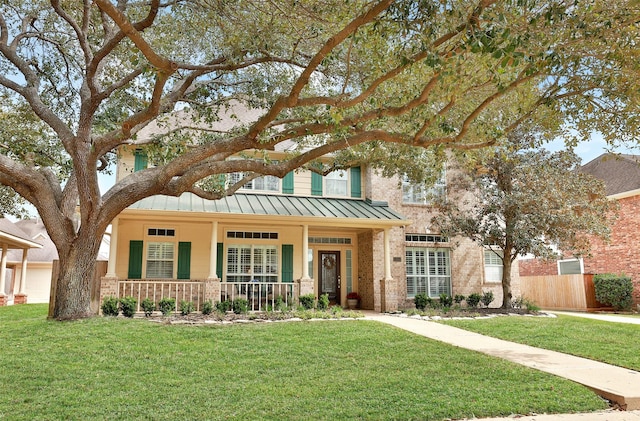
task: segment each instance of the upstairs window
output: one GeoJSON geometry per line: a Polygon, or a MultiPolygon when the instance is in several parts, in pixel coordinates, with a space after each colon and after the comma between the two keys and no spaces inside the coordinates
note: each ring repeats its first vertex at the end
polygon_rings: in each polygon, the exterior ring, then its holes
{"type": "MultiPolygon", "coordinates": [[[[278,177],[267,175],[252,180],[243,185],[240,190],[264,191],[275,192],[280,192],[280,180],[278,177]]],[[[245,173],[239,172],[237,173],[232,173],[228,175],[228,184],[232,185],[236,183],[242,179],[245,175],[245,173]]]]}
{"type": "Polygon", "coordinates": [[[402,191],[403,203],[414,204],[432,204],[437,200],[443,200],[446,194],[446,177],[444,169],[440,176],[433,186],[427,186],[424,184],[417,184],[410,181],[405,175],[402,181],[402,191]]]}
{"type": "Polygon", "coordinates": [[[334,171],[328,174],[324,177],[325,187],[325,194],[328,196],[337,196],[344,197],[348,196],[349,179],[347,171],[341,170],[337,170],[339,171],[334,171]]]}

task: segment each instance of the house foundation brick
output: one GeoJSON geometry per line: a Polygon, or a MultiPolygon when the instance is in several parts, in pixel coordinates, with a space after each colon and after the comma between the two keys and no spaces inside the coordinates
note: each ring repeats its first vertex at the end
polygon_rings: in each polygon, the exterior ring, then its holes
{"type": "Polygon", "coordinates": [[[16,294],[14,297],[14,304],[18,305],[19,304],[27,304],[27,295],[25,294],[16,294]]]}
{"type": "Polygon", "coordinates": [[[101,311],[101,305],[105,298],[110,296],[117,297],[118,293],[117,286],[118,278],[112,277],[102,277],[100,283],[101,281],[100,290],[100,313],[101,311]]]}
{"type": "Polygon", "coordinates": [[[300,296],[310,294],[315,294],[314,287],[314,280],[309,278],[305,279],[301,279],[297,280],[299,293],[300,296]]]}
{"type": "Polygon", "coordinates": [[[6,306],[7,304],[7,297],[5,295],[0,293],[0,306],[6,306]]]}
{"type": "Polygon", "coordinates": [[[220,279],[209,278],[204,281],[204,301],[210,301],[215,304],[220,298],[221,294],[221,290],[220,279]]]}
{"type": "Polygon", "coordinates": [[[381,307],[382,312],[393,312],[398,310],[398,300],[397,287],[398,283],[393,279],[384,279],[380,281],[381,298],[382,300],[381,307]]]}

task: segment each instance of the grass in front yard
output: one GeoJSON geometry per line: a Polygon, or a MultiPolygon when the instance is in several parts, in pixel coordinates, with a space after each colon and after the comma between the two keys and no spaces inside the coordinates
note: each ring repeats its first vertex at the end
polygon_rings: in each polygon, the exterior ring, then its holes
{"type": "Polygon", "coordinates": [[[586,412],[606,408],[606,403],[586,388],[571,382],[494,358],[445,345],[375,322],[358,320],[338,321],[265,323],[228,326],[183,326],[158,324],[142,320],[99,318],[73,322],[46,321],[46,307],[38,304],[0,308],[0,321],[3,349],[0,355],[0,419],[238,419],[403,419],[438,420],[534,413],[586,412]]]}
{"type": "Polygon", "coordinates": [[[463,329],[511,341],[579,356],[635,370],[640,372],[640,325],[608,322],[564,315],[560,315],[556,318],[538,317],[499,317],[487,319],[463,320],[448,320],[442,322],[463,329]]]}

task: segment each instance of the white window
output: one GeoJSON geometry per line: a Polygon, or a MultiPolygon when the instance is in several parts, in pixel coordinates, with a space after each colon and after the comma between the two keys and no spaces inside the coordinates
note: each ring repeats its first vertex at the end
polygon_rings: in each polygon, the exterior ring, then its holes
{"type": "Polygon", "coordinates": [[[558,275],[577,274],[583,274],[583,263],[582,259],[568,259],[564,260],[558,260],[558,275]]]}
{"type": "Polygon", "coordinates": [[[174,251],[175,247],[174,243],[168,242],[149,242],[147,247],[146,276],[148,278],[173,278],[174,258],[175,254],[174,251]]]}
{"type": "Polygon", "coordinates": [[[402,182],[402,187],[403,203],[420,204],[432,204],[435,200],[444,199],[446,192],[446,180],[445,171],[443,170],[441,175],[433,186],[428,187],[423,184],[415,184],[410,181],[407,176],[404,176],[402,182]]]}
{"type": "Polygon", "coordinates": [[[325,189],[325,195],[330,196],[348,196],[348,189],[349,185],[348,182],[349,180],[347,171],[341,170],[337,170],[339,171],[334,171],[328,174],[324,177],[325,189]]]}
{"type": "MultiPolygon", "coordinates": [[[[280,180],[278,177],[267,175],[252,180],[243,185],[240,190],[268,191],[280,191],[280,180]]],[[[241,180],[245,175],[245,174],[241,172],[231,173],[228,175],[229,185],[232,185],[241,180]]]]}
{"type": "Polygon", "coordinates": [[[276,246],[242,245],[232,245],[227,248],[227,282],[278,282],[279,271],[278,270],[278,255],[276,246]]]}
{"type": "Polygon", "coordinates": [[[501,251],[500,254],[492,250],[485,250],[484,253],[485,280],[485,282],[502,282],[503,264],[501,256],[501,251]]]}
{"type": "Polygon", "coordinates": [[[433,298],[438,298],[442,293],[451,295],[450,257],[448,249],[438,249],[414,247],[408,247],[406,251],[407,297],[413,297],[419,293],[424,293],[433,298]]]}

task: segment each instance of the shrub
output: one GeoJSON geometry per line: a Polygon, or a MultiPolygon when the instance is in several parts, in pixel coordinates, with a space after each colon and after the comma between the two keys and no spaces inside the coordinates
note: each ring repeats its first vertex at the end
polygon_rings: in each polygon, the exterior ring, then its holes
{"type": "Polygon", "coordinates": [[[467,305],[472,308],[477,308],[482,298],[482,296],[478,293],[471,293],[466,299],[467,305]]]}
{"type": "Polygon", "coordinates": [[[119,312],[118,299],[113,296],[108,296],[110,297],[105,297],[101,306],[102,311],[104,316],[118,316],[119,312]]]}
{"type": "Polygon", "coordinates": [[[511,306],[515,309],[525,309],[530,312],[538,312],[541,308],[534,303],[534,302],[529,300],[522,296],[517,298],[512,299],[511,306]]]}
{"type": "Polygon", "coordinates": [[[431,298],[429,297],[424,293],[415,294],[414,301],[417,310],[424,310],[427,306],[431,304],[431,298]]]}
{"type": "Polygon", "coordinates": [[[143,310],[146,317],[147,317],[151,316],[156,307],[154,301],[147,297],[143,300],[141,302],[141,307],[143,310]]]}
{"type": "Polygon", "coordinates": [[[465,300],[465,296],[464,295],[456,294],[454,297],[454,301],[456,304],[460,304],[461,302],[465,300]]]}
{"type": "Polygon", "coordinates": [[[184,300],[181,300],[180,305],[180,312],[182,316],[185,316],[195,311],[195,306],[193,302],[184,300]]]}
{"type": "Polygon", "coordinates": [[[248,300],[247,300],[243,298],[238,298],[234,300],[233,299],[232,308],[233,312],[236,314],[243,314],[248,312],[248,300]]]}
{"type": "Polygon", "coordinates": [[[453,304],[453,297],[445,293],[441,293],[439,298],[440,300],[440,304],[443,306],[441,307],[447,308],[451,307],[453,304]]]}
{"type": "Polygon", "coordinates": [[[278,311],[282,311],[285,307],[285,303],[283,297],[280,295],[279,295],[275,298],[274,305],[274,310],[278,311]]]}
{"type": "Polygon", "coordinates": [[[211,314],[213,311],[213,305],[211,301],[212,300],[208,300],[203,303],[201,312],[203,313],[201,314],[207,315],[211,314]]]}
{"type": "Polygon", "coordinates": [[[232,310],[232,302],[228,300],[224,300],[216,303],[216,310],[221,313],[225,313],[232,310]]]}
{"type": "Polygon", "coordinates": [[[319,297],[317,305],[318,310],[324,310],[328,309],[329,305],[329,298],[327,293],[323,294],[319,297]]]}
{"type": "Polygon", "coordinates": [[[492,291],[487,291],[482,293],[481,301],[484,306],[488,308],[490,304],[490,303],[494,301],[494,295],[492,291]]]}
{"type": "Polygon", "coordinates": [[[311,294],[301,295],[299,298],[300,303],[303,307],[303,308],[308,310],[313,308],[314,306],[315,300],[315,296],[313,293],[309,293],[311,294]]]}
{"type": "Polygon", "coordinates": [[[158,306],[163,315],[166,316],[168,315],[175,310],[175,306],[176,302],[175,299],[171,298],[164,298],[159,301],[158,306]]]}
{"type": "Polygon", "coordinates": [[[595,294],[596,300],[603,304],[612,306],[616,310],[621,310],[630,308],[633,301],[632,292],[633,294],[633,284],[631,278],[625,275],[605,274],[599,274],[594,277],[595,294]]]}
{"type": "Polygon", "coordinates": [[[134,297],[128,296],[120,299],[120,308],[124,316],[129,318],[133,317],[136,311],[137,300],[134,297]]]}

